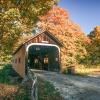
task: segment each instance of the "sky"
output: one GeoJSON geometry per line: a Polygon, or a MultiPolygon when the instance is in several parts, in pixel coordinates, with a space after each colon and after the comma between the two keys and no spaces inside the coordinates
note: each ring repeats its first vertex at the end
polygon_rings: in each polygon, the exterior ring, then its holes
{"type": "Polygon", "coordinates": [[[96,26],[100,26],[100,0],[60,0],[59,5],[61,7],[65,9],[69,12],[70,19],[77,24],[80,25],[81,28],[83,32],[86,32],[84,33],[89,34],[96,26]]]}

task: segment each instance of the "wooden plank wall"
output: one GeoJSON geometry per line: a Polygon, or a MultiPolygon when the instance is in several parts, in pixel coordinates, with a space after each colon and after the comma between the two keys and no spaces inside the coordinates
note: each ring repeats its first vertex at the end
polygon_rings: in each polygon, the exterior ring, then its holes
{"type": "Polygon", "coordinates": [[[12,63],[14,64],[12,64],[15,71],[22,77],[26,76],[25,75],[25,46],[21,46],[23,47],[13,56],[13,62],[12,63]]]}

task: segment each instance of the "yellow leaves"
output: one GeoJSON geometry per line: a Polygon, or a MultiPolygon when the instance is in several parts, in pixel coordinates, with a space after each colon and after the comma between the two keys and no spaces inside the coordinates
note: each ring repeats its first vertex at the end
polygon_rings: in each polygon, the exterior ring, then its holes
{"type": "Polygon", "coordinates": [[[37,21],[37,17],[42,14],[46,13],[54,4],[55,2],[56,4],[57,0],[0,0],[0,9],[1,7],[0,12],[1,10],[0,15],[0,43],[2,46],[2,52],[5,52],[6,50],[6,54],[13,52],[13,47],[15,43],[18,47],[20,43],[17,45],[17,41],[18,42],[22,40],[22,43],[25,39],[26,38],[22,39],[21,40],[22,36],[21,38],[19,37],[23,34],[21,33],[30,34],[32,32],[36,21],[37,21]]]}
{"type": "Polygon", "coordinates": [[[97,28],[96,26],[92,32],[90,32],[89,37],[90,38],[93,40],[99,40],[100,42],[100,26],[97,26],[97,28]]]}
{"type": "Polygon", "coordinates": [[[97,30],[95,31],[99,33],[100,31],[100,26],[96,26],[95,30],[97,30]]]}
{"type": "Polygon", "coordinates": [[[32,38],[32,35],[25,34],[21,36],[17,39],[16,40],[16,41],[13,45],[13,52],[22,44],[31,38],[32,38]]]}
{"type": "Polygon", "coordinates": [[[100,26],[97,26],[95,29],[95,34],[96,36],[94,37],[100,40],[100,26]]]}
{"type": "Polygon", "coordinates": [[[18,9],[14,8],[10,9],[9,10],[5,12],[3,17],[5,20],[9,20],[16,19],[20,18],[20,14],[18,9]]]}

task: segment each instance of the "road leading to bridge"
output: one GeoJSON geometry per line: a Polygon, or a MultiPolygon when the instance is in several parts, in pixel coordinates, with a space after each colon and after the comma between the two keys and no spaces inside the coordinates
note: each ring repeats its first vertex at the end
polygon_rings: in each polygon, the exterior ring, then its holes
{"type": "Polygon", "coordinates": [[[35,72],[37,76],[42,78],[46,80],[51,82],[59,91],[64,98],[66,100],[100,100],[100,77],[94,77],[84,76],[68,75],[64,75],[59,73],[53,72],[43,71],[33,70],[33,72],[35,72]]]}

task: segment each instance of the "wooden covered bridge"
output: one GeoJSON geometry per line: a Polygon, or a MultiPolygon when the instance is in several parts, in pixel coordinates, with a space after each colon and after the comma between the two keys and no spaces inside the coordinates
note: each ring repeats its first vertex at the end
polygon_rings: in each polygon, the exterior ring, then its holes
{"type": "Polygon", "coordinates": [[[19,75],[23,77],[27,74],[27,70],[28,68],[33,69],[45,70],[50,71],[59,71],[61,70],[60,61],[61,61],[60,58],[60,48],[63,46],[61,42],[51,33],[47,31],[43,31],[43,32],[37,34],[30,39],[24,43],[14,52],[13,57],[12,64],[14,69],[19,75]]]}

